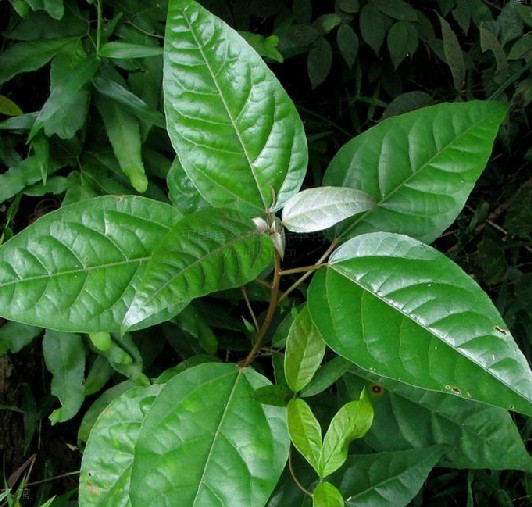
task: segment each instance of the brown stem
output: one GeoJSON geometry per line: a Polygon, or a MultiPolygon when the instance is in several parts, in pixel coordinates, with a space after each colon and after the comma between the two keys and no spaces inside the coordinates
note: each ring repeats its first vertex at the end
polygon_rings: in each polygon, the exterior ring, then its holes
{"type": "Polygon", "coordinates": [[[281,273],[280,261],[280,257],[277,251],[275,251],[274,260],[274,273],[271,288],[271,295],[269,305],[263,322],[257,334],[256,340],[252,349],[244,361],[239,364],[243,367],[248,367],[260,350],[265,336],[272,322],[279,300],[279,289],[281,273]]]}
{"type": "Polygon", "coordinates": [[[246,304],[251,317],[256,331],[258,331],[259,327],[255,314],[252,307],[245,287],[242,287],[241,290],[246,304]]]}
{"type": "Polygon", "coordinates": [[[290,447],[288,458],[288,464],[290,473],[292,477],[292,478],[299,489],[308,496],[312,497],[313,496],[311,492],[306,489],[300,482],[296,476],[294,470],[293,471],[292,458],[292,447],[290,447]]]}
{"type": "Polygon", "coordinates": [[[309,270],[307,269],[305,273],[293,284],[279,297],[279,303],[284,299],[295,289],[302,283],[315,271],[319,268],[332,252],[336,247],[338,243],[338,239],[335,239],[320,258],[314,265],[315,269],[309,270]]]}

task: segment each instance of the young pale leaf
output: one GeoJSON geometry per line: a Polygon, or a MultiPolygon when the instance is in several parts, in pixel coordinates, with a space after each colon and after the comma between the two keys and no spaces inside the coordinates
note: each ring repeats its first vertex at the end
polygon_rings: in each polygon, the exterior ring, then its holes
{"type": "Polygon", "coordinates": [[[0,95],[0,113],[9,116],[19,116],[23,114],[23,112],[18,105],[6,96],[0,95]]]}
{"type": "Polygon", "coordinates": [[[79,496],[80,507],[92,507],[113,506],[128,507],[132,505],[129,496],[135,445],[143,423],[153,403],[161,391],[163,386],[157,385],[132,389],[130,385],[123,383],[116,386],[111,394],[113,398],[118,390],[126,389],[108,405],[109,399],[104,399],[107,405],[88,434],[88,429],[84,429],[84,437],[89,436],[83,456],[80,475],[79,496]]]}
{"type": "MultiPolygon", "coordinates": [[[[429,392],[358,370],[357,374],[367,379],[367,384],[380,385],[383,390],[375,403],[375,415],[372,427],[364,439],[373,449],[381,451],[397,451],[413,448],[424,448],[440,444],[445,450],[443,464],[457,468],[488,468],[494,470],[514,469],[532,472],[532,460],[527,451],[518,430],[509,413],[502,409],[440,393],[429,392]]],[[[352,384],[352,374],[343,378],[349,388],[352,384]]]]}
{"type": "Polygon", "coordinates": [[[298,392],[305,387],[312,378],[319,367],[323,358],[325,351],[325,344],[321,336],[312,321],[307,307],[305,306],[297,316],[290,328],[288,335],[284,360],[284,369],[287,384],[293,392],[298,392]]]}
{"type": "Polygon", "coordinates": [[[142,58],[162,55],[163,51],[161,47],[148,46],[126,42],[115,41],[104,43],[101,47],[98,54],[101,57],[120,59],[142,58]]]}
{"type": "Polygon", "coordinates": [[[285,227],[291,231],[301,233],[319,231],[326,229],[345,219],[357,214],[373,209],[376,205],[370,196],[359,190],[351,188],[331,187],[321,187],[303,190],[289,199],[282,211],[282,220],[285,227]]]}
{"type": "Polygon", "coordinates": [[[134,115],[130,112],[121,104],[102,95],[97,95],[96,100],[97,107],[104,121],[106,132],[121,169],[128,177],[133,187],[139,192],[146,192],[148,183],[142,159],[141,150],[142,144],[139,125],[137,120],[134,115]]]}
{"type": "Polygon", "coordinates": [[[235,31],[195,2],[188,0],[170,0],[164,56],[164,80],[165,108],[170,138],[186,172],[205,200],[214,206],[240,209],[247,214],[258,215],[271,207],[275,197],[278,210],[289,197],[298,191],[304,177],[308,157],[303,126],[293,103],[261,58],[235,31]]]}
{"type": "Polygon", "coordinates": [[[440,104],[388,119],[352,140],[342,147],[333,159],[325,174],[324,184],[359,189],[371,196],[377,204],[376,208],[346,221],[340,232],[346,236],[382,230],[404,234],[429,243],[441,234],[454,220],[462,208],[477,179],[486,165],[496,134],[507,110],[507,105],[495,102],[472,101],[468,103],[440,104]]]}
{"type": "MultiPolygon", "coordinates": [[[[120,325],[138,287],[142,273],[160,239],[182,217],[175,209],[163,203],[133,196],[105,196],[67,206],[44,216],[0,247],[0,315],[7,319],[57,330],[86,332],[99,331],[120,331],[120,325]]],[[[160,322],[178,313],[177,305],[153,318],[160,322]]],[[[138,326],[152,325],[156,320],[138,326]]]]}
{"type": "Polygon", "coordinates": [[[22,42],[13,45],[1,52],[0,59],[0,84],[4,83],[16,75],[20,73],[36,70],[45,65],[60,51],[66,46],[77,42],[78,38],[62,38],[56,39],[22,42]]]}
{"type": "Polygon", "coordinates": [[[429,473],[437,463],[443,451],[440,446],[426,448],[396,452],[381,453],[365,455],[359,454],[349,456],[343,470],[331,478],[344,496],[348,507],[406,507],[421,488],[429,473]]]}
{"type": "Polygon", "coordinates": [[[215,209],[211,208],[193,213],[180,222],[165,236],[159,239],[159,244],[147,269],[140,287],[124,319],[124,327],[129,327],[176,303],[188,303],[193,299],[213,292],[241,286],[254,279],[273,261],[273,244],[268,235],[262,234],[257,230],[251,219],[235,211],[215,209]]]}
{"type": "Polygon", "coordinates": [[[132,505],[178,505],[184,507],[235,507],[264,505],[274,488],[286,463],[289,447],[285,408],[262,405],[254,399],[254,390],[269,384],[268,380],[251,369],[240,369],[236,365],[207,363],[191,368],[168,381],[147,414],[135,446],[134,460],[129,493],[132,505]]]}
{"type": "Polygon", "coordinates": [[[287,410],[287,415],[288,429],[291,441],[299,452],[314,469],[318,474],[320,467],[320,457],[322,450],[322,431],[320,425],[308,404],[301,399],[295,398],[288,403],[287,410]]]}
{"type": "Polygon", "coordinates": [[[320,482],[313,492],[313,507],[344,507],[344,501],[341,493],[335,486],[330,483],[326,482],[320,482]]]}
{"type": "Polygon", "coordinates": [[[455,264],[441,253],[409,237],[388,233],[372,233],[356,237],[341,246],[330,259],[330,266],[316,273],[309,289],[309,312],[329,347],[365,370],[426,389],[449,393],[532,415],[532,373],[494,305],[476,283],[455,264]]]}
{"type": "Polygon", "coordinates": [[[374,413],[371,403],[368,398],[367,394],[363,391],[359,400],[352,401],[342,406],[333,418],[325,435],[319,461],[319,474],[321,478],[326,477],[341,467],[347,458],[348,449],[351,442],[356,439],[363,437],[371,427],[374,413]]]}
{"type": "Polygon", "coordinates": [[[75,416],[84,400],[84,377],[86,353],[82,338],[77,334],[59,332],[47,330],[43,339],[43,353],[46,366],[53,376],[51,384],[51,393],[60,399],[62,407],[54,410],[49,417],[52,424],[66,421],[75,416]]]}

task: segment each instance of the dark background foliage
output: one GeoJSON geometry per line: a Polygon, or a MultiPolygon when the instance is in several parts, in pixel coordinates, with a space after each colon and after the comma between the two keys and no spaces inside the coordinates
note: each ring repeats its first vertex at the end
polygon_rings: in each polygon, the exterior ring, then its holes
{"type": "MultiPolygon", "coordinates": [[[[298,107],[309,139],[310,165],[305,186],[319,186],[329,160],[342,144],[385,118],[438,102],[496,98],[512,104],[487,168],[458,220],[434,244],[469,272],[492,297],[526,355],[532,358],[532,192],[530,106],[532,98],[532,8],[528,2],[469,0],[225,0],[203,0],[204,5],[241,32],[266,59],[298,107]]],[[[126,130],[141,144],[142,159],[135,162],[148,174],[147,196],[167,201],[166,177],[174,157],[163,125],[161,89],[162,59],[107,44],[119,41],[157,50],[163,46],[166,6],[162,0],[109,0],[102,2],[75,0],[5,0],[0,3],[0,27],[3,35],[0,57],[0,241],[4,241],[47,212],[62,204],[109,193],[135,193],[122,169],[125,143],[101,110],[110,107],[129,125],[126,130]],[[52,92],[64,84],[79,60],[99,52],[98,71],[78,87],[73,101],[63,102],[52,92]],[[27,140],[37,113],[54,98],[61,107],[27,140]],[[17,60],[2,58],[16,44],[22,48],[17,60]],[[69,41],[66,51],[59,41],[69,41]]],[[[75,495],[80,456],[77,432],[86,408],[104,386],[108,387],[128,376],[134,381],[139,370],[104,368],[100,379],[86,391],[88,396],[80,412],[70,422],[51,427],[47,419],[57,400],[50,393],[50,376],[43,362],[40,344],[19,336],[19,342],[5,350],[0,347],[0,463],[2,480],[16,482],[26,473],[33,484],[24,493],[23,505],[38,505],[52,494],[66,495],[52,505],[68,505],[68,495],[75,495]]],[[[238,358],[249,345],[237,338],[251,329],[240,317],[239,297],[229,294],[211,301],[208,308],[199,304],[175,321],[135,335],[134,344],[144,371],[153,376],[203,350],[197,340],[196,318],[219,336],[221,357],[238,358]]],[[[436,469],[411,505],[529,505],[532,481],[522,473],[436,469]]],[[[324,250],[324,236],[309,235],[297,238],[288,236],[288,260],[298,266],[313,261],[324,250]]],[[[530,439],[531,423],[520,418],[518,422],[524,439],[530,439]]],[[[87,372],[99,372],[98,356],[92,351],[87,372]]],[[[248,298],[258,302],[266,296],[259,290],[248,298]]],[[[169,196],[179,206],[183,196],[169,196]]],[[[280,318],[278,333],[284,328],[280,318]]]]}

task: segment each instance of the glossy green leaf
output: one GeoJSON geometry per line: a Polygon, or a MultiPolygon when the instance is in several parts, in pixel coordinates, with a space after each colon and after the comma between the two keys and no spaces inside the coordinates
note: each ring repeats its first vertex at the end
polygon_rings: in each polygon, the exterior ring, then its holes
{"type": "Polygon", "coordinates": [[[52,424],[66,421],[74,417],[80,408],[85,398],[83,382],[84,378],[86,353],[82,338],[77,334],[47,330],[43,339],[43,354],[47,368],[52,374],[51,393],[60,399],[62,407],[54,410],[49,417],[52,424]]]}
{"type": "Polygon", "coordinates": [[[322,431],[320,425],[308,404],[301,399],[296,398],[289,401],[287,408],[287,419],[290,438],[294,446],[313,468],[318,474],[320,467],[320,459],[322,447],[322,431]]]}
{"type": "MultiPolygon", "coordinates": [[[[494,470],[514,469],[532,471],[532,460],[527,451],[518,430],[509,413],[502,409],[440,393],[429,392],[364,372],[360,371],[356,373],[367,380],[366,386],[377,384],[383,389],[374,402],[375,415],[372,427],[364,439],[373,448],[379,451],[397,451],[441,445],[444,449],[444,460],[443,464],[457,468],[488,468],[494,470]]],[[[354,385],[352,374],[343,377],[348,387],[354,385]]]]}
{"type": "Polygon", "coordinates": [[[326,482],[320,482],[313,492],[313,507],[344,507],[344,502],[343,498],[341,494],[335,486],[330,483],[326,482]]]}
{"type": "Polygon", "coordinates": [[[273,261],[273,245],[271,239],[258,231],[251,219],[235,211],[228,210],[206,209],[190,215],[180,222],[165,236],[161,238],[135,297],[124,319],[124,326],[129,327],[137,323],[175,303],[188,303],[193,299],[213,292],[241,286],[254,279],[273,261]]]}
{"type": "Polygon", "coordinates": [[[165,123],[164,116],[159,112],[151,108],[146,102],[118,83],[108,78],[102,76],[98,76],[93,81],[94,86],[99,93],[119,103],[127,108],[139,118],[144,121],[155,125],[161,128],[165,128],[165,123]]]}
{"type": "Polygon", "coordinates": [[[463,53],[455,33],[447,21],[443,17],[439,16],[443,39],[443,48],[446,62],[449,67],[453,78],[454,86],[457,91],[461,91],[464,85],[466,71],[463,53]]]}
{"type": "Polygon", "coordinates": [[[277,209],[299,189],[306,170],[307,158],[306,138],[296,109],[284,90],[258,54],[231,28],[196,3],[188,0],[171,0],[169,10],[165,43],[164,76],[165,109],[170,138],[186,172],[203,197],[213,206],[235,208],[254,215],[262,213],[271,207],[275,196],[277,209]]]}
{"type": "MultiPolygon", "coordinates": [[[[107,196],[71,205],[46,215],[0,247],[0,315],[10,320],[63,331],[117,331],[136,290],[145,267],[161,238],[182,216],[174,208],[162,203],[135,196],[107,196]]],[[[153,319],[165,320],[178,311],[174,306],[153,319]]],[[[155,320],[138,326],[154,324],[155,320]]]]}
{"type": "Polygon", "coordinates": [[[332,49],[330,43],[323,37],[319,37],[314,43],[310,49],[307,60],[307,70],[312,88],[315,88],[326,80],[329,74],[332,66],[332,49]]]}
{"type": "Polygon", "coordinates": [[[81,57],[77,55],[72,56],[66,52],[53,59],[51,75],[52,79],[50,96],[39,113],[29,135],[30,139],[43,127],[47,136],[55,134],[64,139],[71,138],[84,124],[87,112],[89,99],[89,93],[87,84],[97,71],[100,62],[94,57],[81,57]]]}
{"type": "Polygon", "coordinates": [[[328,476],[342,466],[347,458],[349,446],[352,441],[363,437],[371,427],[374,413],[372,406],[367,394],[363,392],[359,400],[349,402],[342,406],[334,416],[325,435],[319,461],[319,475],[323,478],[328,476]]]}
{"type": "Polygon", "coordinates": [[[98,54],[101,57],[120,59],[141,58],[157,56],[162,55],[163,51],[162,47],[147,46],[128,42],[116,41],[104,43],[101,47],[98,54]]]}
{"type": "Polygon", "coordinates": [[[467,103],[441,104],[425,108],[386,120],[350,141],[339,150],[327,170],[324,179],[324,185],[342,186],[359,189],[371,196],[378,205],[375,209],[347,221],[341,230],[346,236],[381,230],[406,234],[428,243],[440,235],[454,220],[461,210],[477,179],[486,165],[498,129],[507,111],[507,106],[501,103],[475,101],[467,103]]]}
{"type": "Polygon", "coordinates": [[[288,385],[292,391],[298,392],[307,385],[320,365],[325,352],[325,343],[311,319],[306,305],[297,316],[291,326],[288,335],[284,360],[284,365],[285,377],[288,385]]]}
{"type": "Polygon", "coordinates": [[[342,24],[337,31],[336,40],[339,51],[348,67],[352,68],[358,53],[359,42],[357,34],[350,25],[342,24]]]}
{"type": "Polygon", "coordinates": [[[358,454],[349,456],[342,471],[331,478],[346,499],[346,506],[351,507],[402,507],[407,506],[414,496],[418,493],[432,468],[436,465],[442,453],[442,448],[438,446],[397,452],[380,453],[366,455],[358,454]]]}
{"type": "Polygon", "coordinates": [[[532,415],[532,376],[526,360],[516,345],[494,305],[475,282],[443,254],[409,237],[387,233],[373,233],[356,237],[341,246],[329,260],[330,266],[315,274],[309,290],[309,312],[329,347],[365,370],[429,390],[445,392],[532,415]]]}
{"type": "Polygon", "coordinates": [[[103,119],[108,137],[121,169],[128,177],[133,187],[139,192],[146,192],[148,183],[141,154],[142,144],[139,125],[137,120],[134,115],[130,112],[121,104],[102,95],[97,95],[96,100],[96,105],[103,119]]]}
{"type": "Polygon", "coordinates": [[[167,182],[169,190],[169,197],[173,205],[181,212],[186,215],[210,206],[201,196],[183,168],[177,156],[176,157],[167,175],[167,182]]]}
{"type": "Polygon", "coordinates": [[[0,84],[9,80],[16,75],[20,73],[36,70],[45,65],[62,49],[66,46],[77,41],[73,38],[56,39],[22,42],[15,44],[1,52],[0,57],[0,84]]]}
{"type": "Polygon", "coordinates": [[[327,187],[319,187],[304,190],[290,198],[283,209],[282,216],[282,222],[289,231],[304,233],[324,230],[349,217],[373,209],[376,205],[370,196],[359,190],[351,188],[327,187]]]}
{"type": "Polygon", "coordinates": [[[15,322],[7,322],[0,327],[0,357],[8,352],[15,353],[19,352],[23,348],[30,343],[41,333],[42,329],[38,327],[22,324],[15,322]]]}
{"type": "Polygon", "coordinates": [[[131,474],[134,458],[135,445],[147,414],[164,386],[158,385],[153,385],[149,387],[129,388],[105,407],[92,427],[83,456],[81,468],[79,487],[79,507],[102,507],[106,506],[121,507],[129,507],[133,505],[129,497],[129,491],[131,483],[131,474]]]}
{"type": "Polygon", "coordinates": [[[239,369],[236,365],[207,363],[190,369],[172,378],[164,387],[152,406],[142,426],[135,448],[130,494],[132,505],[179,505],[183,507],[222,507],[261,506],[265,504],[280,476],[288,457],[289,441],[286,426],[286,409],[259,404],[252,396],[255,390],[270,383],[266,379],[251,369],[239,369]]]}

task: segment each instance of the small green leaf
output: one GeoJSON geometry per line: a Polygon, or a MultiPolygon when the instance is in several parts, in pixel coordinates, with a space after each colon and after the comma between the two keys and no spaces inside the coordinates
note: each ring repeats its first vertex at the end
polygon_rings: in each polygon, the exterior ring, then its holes
{"type": "Polygon", "coordinates": [[[139,192],[146,192],[148,183],[142,159],[141,150],[142,141],[140,135],[140,130],[138,122],[134,115],[127,110],[123,105],[102,95],[97,95],[96,100],[97,107],[104,121],[106,131],[116,157],[122,170],[128,177],[133,187],[139,192]]]}
{"type": "Polygon", "coordinates": [[[372,424],[374,412],[371,404],[365,391],[363,391],[359,400],[352,401],[342,406],[334,416],[325,435],[319,461],[319,474],[321,478],[325,478],[342,466],[347,458],[348,449],[351,442],[356,439],[362,438],[368,431],[372,424]]]}
{"type": "Polygon", "coordinates": [[[345,219],[357,214],[373,209],[375,204],[371,197],[357,189],[334,187],[320,187],[305,190],[295,195],[286,203],[282,213],[282,222],[288,230],[301,233],[319,231],[326,229],[345,219]]]}
{"type": "Polygon", "coordinates": [[[53,18],[57,20],[62,20],[64,13],[64,5],[63,0],[44,0],[44,8],[49,15],[53,18]]]}
{"type": "Polygon", "coordinates": [[[400,21],[418,21],[418,15],[417,10],[403,0],[372,0],[372,3],[384,14],[400,21]]]}
{"type": "Polygon", "coordinates": [[[329,259],[329,267],[316,273],[309,288],[308,303],[312,319],[331,348],[365,370],[421,388],[451,394],[532,415],[532,373],[498,312],[482,289],[455,264],[441,253],[409,237],[386,233],[359,235],[341,246],[329,259]]]}
{"type": "Polygon", "coordinates": [[[344,507],[344,500],[341,493],[335,486],[330,483],[326,482],[320,482],[313,492],[313,507],[344,507]]]}
{"type": "Polygon", "coordinates": [[[382,115],[382,119],[385,119],[426,107],[432,104],[433,99],[428,93],[415,91],[413,92],[406,92],[393,99],[387,106],[382,115]]]}
{"type": "Polygon", "coordinates": [[[311,25],[318,30],[322,35],[326,35],[342,23],[342,17],[335,13],[327,13],[318,17],[311,25]]]}
{"type": "Polygon", "coordinates": [[[101,57],[120,59],[141,58],[157,56],[161,56],[163,53],[163,48],[160,47],[148,46],[126,42],[116,41],[108,42],[102,45],[98,54],[101,57]]]}
{"type": "Polygon", "coordinates": [[[340,356],[336,356],[328,362],[321,366],[311,380],[300,393],[300,397],[311,397],[322,392],[331,386],[354,366],[351,362],[340,356]]]}
{"type": "Polygon", "coordinates": [[[210,507],[214,505],[257,506],[265,504],[279,479],[288,457],[289,441],[286,425],[286,408],[258,404],[253,395],[256,389],[270,384],[268,380],[249,368],[241,369],[235,365],[207,363],[191,368],[169,380],[151,407],[143,423],[134,451],[134,459],[129,496],[133,505],[178,505],[184,507],[210,507]]]}
{"type": "Polygon", "coordinates": [[[310,407],[305,401],[298,398],[290,400],[287,409],[287,415],[288,429],[291,441],[300,453],[314,469],[318,474],[320,469],[320,457],[322,449],[322,433],[321,428],[310,407]]]}
{"type": "Polygon", "coordinates": [[[336,40],[340,53],[348,67],[352,68],[358,52],[359,43],[358,36],[350,25],[342,24],[339,28],[337,32],[336,40]]]}
{"type": "Polygon", "coordinates": [[[286,407],[294,394],[292,392],[286,385],[269,385],[260,388],[255,391],[254,396],[257,401],[262,404],[286,407]]]}
{"type": "Polygon", "coordinates": [[[184,214],[186,215],[210,206],[202,197],[191,181],[181,164],[177,156],[172,164],[167,176],[167,182],[169,190],[169,197],[173,205],[184,214]]]}
{"type": "Polygon", "coordinates": [[[471,9],[470,0],[457,0],[456,7],[452,12],[454,18],[460,26],[465,35],[467,35],[471,21],[471,9]]]}
{"type": "Polygon", "coordinates": [[[198,342],[202,349],[209,354],[216,354],[218,347],[218,341],[211,328],[192,303],[191,305],[189,305],[175,317],[174,321],[182,330],[197,339],[198,342]]]}
{"type": "Polygon", "coordinates": [[[288,385],[292,391],[298,392],[307,385],[320,365],[325,352],[325,344],[321,336],[311,320],[306,305],[297,316],[290,328],[287,339],[284,366],[286,380],[288,385]]]}
{"type": "Polygon", "coordinates": [[[239,31],[239,33],[253,48],[258,54],[264,57],[269,58],[277,62],[282,63],[284,59],[278,49],[279,39],[276,35],[273,35],[266,37],[262,35],[249,32],[239,31]]]}
{"type": "Polygon", "coordinates": [[[323,83],[329,74],[332,66],[332,49],[328,41],[323,37],[319,37],[314,43],[310,49],[307,59],[307,70],[312,88],[315,88],[322,83],[323,83]]]}
{"type": "Polygon", "coordinates": [[[124,326],[128,327],[178,302],[187,303],[193,299],[213,292],[241,286],[257,277],[273,260],[273,245],[271,239],[257,230],[251,219],[235,211],[228,210],[206,209],[189,215],[161,239],[145,274],[142,285],[139,289],[124,320],[124,326]]]}
{"type": "Polygon", "coordinates": [[[492,52],[496,60],[497,72],[500,72],[506,68],[507,64],[507,58],[504,49],[501,44],[497,38],[492,32],[481,26],[479,28],[481,49],[483,52],[490,51],[492,52]]]}
{"type": "Polygon", "coordinates": [[[360,28],[362,37],[364,40],[374,51],[378,56],[381,45],[384,41],[390,23],[388,18],[382,14],[376,6],[374,2],[370,2],[362,7],[360,14],[360,28]]]}
{"type": "Polygon", "coordinates": [[[391,59],[393,64],[396,69],[404,59],[414,53],[417,47],[418,37],[417,31],[412,23],[404,21],[397,21],[391,28],[388,33],[387,40],[387,44],[391,59]]]}
{"type": "Polygon", "coordinates": [[[0,356],[2,356],[8,352],[16,353],[29,344],[41,333],[42,329],[39,327],[29,326],[24,324],[20,324],[16,322],[7,322],[0,327],[0,356]]]}
{"type": "Polygon", "coordinates": [[[457,91],[461,91],[464,85],[466,71],[463,53],[457,38],[449,23],[443,18],[439,16],[443,39],[443,48],[446,62],[450,69],[453,78],[454,86],[457,91]]]}
{"type": "Polygon", "coordinates": [[[23,114],[23,112],[18,105],[7,97],[0,94],[0,113],[9,116],[19,116],[23,114]]]}
{"type": "Polygon", "coordinates": [[[52,374],[51,393],[60,399],[62,407],[54,410],[49,417],[52,425],[57,423],[66,421],[74,417],[80,408],[85,398],[83,381],[84,377],[86,353],[83,341],[80,335],[47,330],[43,339],[43,350],[44,358],[47,368],[52,374]]]}
{"type": "Polygon", "coordinates": [[[360,7],[359,0],[338,0],[337,3],[338,7],[344,12],[351,14],[353,14],[357,13],[360,9],[360,7]]]}
{"type": "MultiPolygon", "coordinates": [[[[117,331],[136,290],[145,267],[161,238],[181,217],[178,211],[166,204],[134,196],[106,196],[71,205],[47,214],[0,247],[0,315],[8,319],[58,330],[87,332],[100,331],[117,331]]],[[[174,306],[155,318],[165,320],[177,313],[178,308],[174,306]]]]}
{"type": "Polygon", "coordinates": [[[76,42],[78,38],[64,38],[58,39],[45,40],[22,42],[15,44],[1,52],[0,57],[0,84],[4,83],[16,75],[20,73],[36,70],[45,65],[60,51],[66,46],[76,42]]]}

